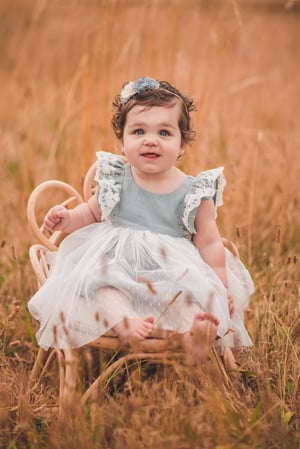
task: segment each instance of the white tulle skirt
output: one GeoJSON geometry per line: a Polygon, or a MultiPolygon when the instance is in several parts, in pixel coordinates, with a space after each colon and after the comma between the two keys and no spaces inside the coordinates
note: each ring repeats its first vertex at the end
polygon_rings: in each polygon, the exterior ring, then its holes
{"type": "Polygon", "coordinates": [[[223,345],[234,347],[251,345],[251,340],[244,325],[243,312],[254,289],[251,278],[241,261],[226,250],[227,268],[229,290],[234,302],[234,316],[229,316],[225,289],[213,270],[203,261],[194,245],[185,238],[175,238],[167,235],[113,226],[107,223],[95,223],[79,230],[66,237],[55,255],[49,278],[27,304],[31,313],[40,323],[37,339],[40,346],[46,349],[50,347],[80,347],[96,339],[123,319],[140,316],[155,315],[155,327],[183,332],[189,330],[195,315],[199,310],[209,311],[221,321],[217,331],[223,345]]]}

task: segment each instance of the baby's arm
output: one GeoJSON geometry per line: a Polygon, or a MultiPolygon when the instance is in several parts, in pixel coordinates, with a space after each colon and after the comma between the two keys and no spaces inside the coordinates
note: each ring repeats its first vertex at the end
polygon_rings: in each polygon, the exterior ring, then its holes
{"type": "Polygon", "coordinates": [[[44,219],[44,226],[47,230],[52,231],[59,230],[65,232],[70,233],[80,228],[101,220],[101,216],[98,205],[95,195],[93,195],[88,201],[77,206],[73,209],[68,210],[64,206],[58,205],[51,208],[48,212],[44,219]]]}
{"type": "Polygon", "coordinates": [[[233,303],[228,290],[228,284],[226,268],[225,250],[215,219],[215,208],[212,200],[202,200],[195,219],[195,225],[196,233],[193,238],[193,242],[198,249],[202,258],[215,272],[221,280],[227,291],[227,296],[230,314],[231,316],[233,312],[233,303]]]}

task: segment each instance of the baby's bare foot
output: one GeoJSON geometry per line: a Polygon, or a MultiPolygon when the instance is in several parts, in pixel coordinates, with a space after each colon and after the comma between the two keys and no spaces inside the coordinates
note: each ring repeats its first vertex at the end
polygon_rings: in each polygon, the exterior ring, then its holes
{"type": "Polygon", "coordinates": [[[182,342],[183,347],[186,352],[191,355],[196,363],[201,363],[206,359],[209,352],[215,340],[217,333],[217,328],[219,324],[219,320],[211,314],[203,312],[201,312],[195,315],[193,323],[191,329],[183,335],[182,342]]]}
{"type": "Polygon", "coordinates": [[[153,329],[154,319],[155,318],[151,315],[141,318],[132,318],[128,319],[126,318],[114,326],[113,329],[119,337],[124,345],[133,344],[143,340],[149,336],[153,329]]]}

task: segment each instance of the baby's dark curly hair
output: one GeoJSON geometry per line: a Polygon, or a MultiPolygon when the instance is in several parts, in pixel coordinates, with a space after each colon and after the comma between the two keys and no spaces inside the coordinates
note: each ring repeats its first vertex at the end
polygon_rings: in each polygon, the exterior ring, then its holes
{"type": "Polygon", "coordinates": [[[172,107],[177,101],[181,106],[181,114],[179,120],[179,126],[181,133],[183,143],[188,144],[195,139],[195,132],[192,127],[190,112],[196,110],[194,100],[181,93],[179,90],[166,81],[159,81],[159,88],[146,88],[134,94],[124,103],[121,99],[120,93],[117,95],[113,103],[114,113],[112,120],[112,126],[116,136],[119,140],[122,138],[128,112],[135,106],[139,105],[147,107],[159,106],[166,107],[172,107]]]}

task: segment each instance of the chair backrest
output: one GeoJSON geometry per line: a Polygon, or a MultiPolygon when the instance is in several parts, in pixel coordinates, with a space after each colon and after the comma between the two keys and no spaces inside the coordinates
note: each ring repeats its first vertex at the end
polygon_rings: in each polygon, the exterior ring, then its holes
{"type": "Polygon", "coordinates": [[[96,172],[96,163],[94,163],[89,169],[84,179],[83,186],[83,196],[85,201],[89,201],[87,200],[95,193],[96,185],[94,179],[96,172]]]}
{"type": "Polygon", "coordinates": [[[43,182],[34,189],[29,198],[27,205],[27,216],[29,225],[35,237],[39,243],[34,244],[30,247],[29,254],[30,259],[37,278],[39,288],[46,280],[49,273],[51,262],[51,252],[56,251],[65,234],[60,231],[55,231],[52,233],[46,230],[43,225],[43,219],[47,211],[56,204],[60,204],[67,207],[74,206],[83,202],[83,198],[73,187],[66,183],[54,180],[43,182]]]}

